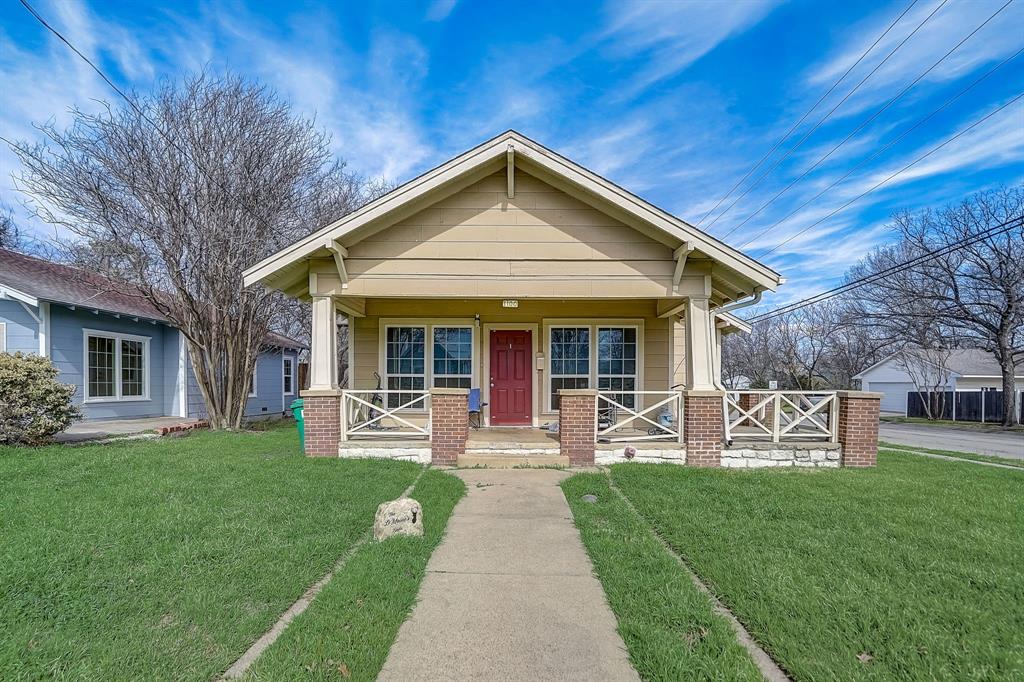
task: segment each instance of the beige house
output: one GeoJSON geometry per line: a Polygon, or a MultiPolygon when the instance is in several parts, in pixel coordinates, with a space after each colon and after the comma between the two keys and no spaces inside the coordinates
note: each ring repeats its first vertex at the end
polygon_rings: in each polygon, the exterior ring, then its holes
{"type": "Polygon", "coordinates": [[[561,421],[564,444],[566,397],[594,415],[594,443],[604,431],[612,441],[675,441],[674,450],[681,450],[684,392],[698,402],[710,397],[721,413],[720,350],[722,335],[746,329],[728,310],[754,301],[783,282],[777,272],[517,132],[509,131],[469,150],[246,270],[245,285],[261,284],[313,303],[313,329],[307,410],[307,451],[316,454],[387,452],[389,441],[415,451],[414,440],[430,441],[434,461],[446,461],[444,440],[452,440],[455,456],[466,452],[462,413],[472,410],[476,437],[496,427],[520,427],[489,439],[540,442],[538,426],[561,421]],[[336,314],[348,317],[351,387],[338,387],[336,314]],[[458,418],[454,427],[441,418],[451,404],[458,418]]]}

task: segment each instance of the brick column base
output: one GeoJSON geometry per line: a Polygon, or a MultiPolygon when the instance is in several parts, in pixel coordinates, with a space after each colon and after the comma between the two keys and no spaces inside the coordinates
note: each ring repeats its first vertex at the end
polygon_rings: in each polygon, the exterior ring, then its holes
{"type": "Polygon", "coordinates": [[[459,456],[464,454],[469,431],[468,389],[448,388],[433,388],[430,392],[431,405],[430,409],[431,423],[430,441],[431,445],[431,463],[435,465],[455,466],[459,456]]]}
{"type": "Polygon", "coordinates": [[[308,390],[301,393],[304,402],[303,411],[304,426],[305,454],[312,457],[338,457],[341,431],[340,414],[341,392],[333,390],[308,390]]]}
{"type": "Polygon", "coordinates": [[[683,434],[686,451],[686,464],[701,467],[721,467],[721,455],[724,423],[723,402],[724,392],[713,390],[685,390],[683,394],[683,434]]]}
{"type": "Polygon", "coordinates": [[[842,447],[840,463],[845,467],[871,467],[876,465],[877,455],[881,393],[857,391],[838,391],[837,396],[839,403],[837,425],[837,439],[842,447]]]}
{"type": "Polygon", "coordinates": [[[561,454],[568,457],[571,466],[593,466],[595,461],[596,427],[596,413],[597,391],[593,389],[561,389],[559,393],[559,441],[561,454]]]}

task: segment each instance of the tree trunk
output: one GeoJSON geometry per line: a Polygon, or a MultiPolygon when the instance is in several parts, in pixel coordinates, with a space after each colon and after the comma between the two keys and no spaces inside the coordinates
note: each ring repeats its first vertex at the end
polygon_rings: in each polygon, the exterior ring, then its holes
{"type": "Polygon", "coordinates": [[[1003,408],[1002,423],[1003,427],[1010,427],[1019,423],[1015,379],[1015,365],[1012,358],[1012,352],[998,353],[1002,376],[1003,408]]]}

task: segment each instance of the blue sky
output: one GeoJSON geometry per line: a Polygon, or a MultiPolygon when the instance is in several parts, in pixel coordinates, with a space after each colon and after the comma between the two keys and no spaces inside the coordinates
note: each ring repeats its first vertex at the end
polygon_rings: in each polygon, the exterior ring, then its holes
{"type": "MultiPolygon", "coordinates": [[[[229,69],[265,81],[331,132],[337,152],[362,174],[403,181],[508,128],[514,128],[695,224],[761,158],[910,3],[752,2],[468,2],[215,2],[135,3],[36,0],[35,7],[121,85],[145,92],[159,79],[202,68],[229,69]]],[[[1024,47],[1024,0],[1015,1],[899,99],[776,200],[777,195],[1006,2],[997,0],[920,0],[763,167],[699,225],[782,272],[789,281],[769,306],[829,287],[870,247],[889,239],[885,223],[894,210],[942,205],[977,190],[1024,181],[1024,99],[1013,104],[889,183],[799,236],[795,235],[1024,90],[1024,55],[1015,58],[935,116],[886,149],[889,144],[989,69],[1024,47]],[[786,159],[722,215],[724,210],[781,157],[938,6],[938,11],[786,159]],[[850,176],[801,209],[801,205],[853,169],[850,176]]],[[[117,96],[12,0],[0,8],[0,134],[12,139],[35,140],[32,122],[67,122],[69,106],[93,109],[117,96]]],[[[28,219],[11,179],[17,164],[5,146],[0,152],[0,199],[13,206],[27,227],[43,237],[53,231],[28,219]]]]}

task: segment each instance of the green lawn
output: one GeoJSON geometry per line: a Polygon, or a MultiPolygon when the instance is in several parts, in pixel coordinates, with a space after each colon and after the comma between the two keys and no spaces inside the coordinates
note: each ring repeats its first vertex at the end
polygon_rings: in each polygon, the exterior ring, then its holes
{"type": "Polygon", "coordinates": [[[415,464],[359,460],[312,459],[301,456],[293,427],[246,434],[200,433],[186,437],[76,447],[56,446],[34,449],[0,447],[0,679],[35,678],[116,679],[210,679],[222,672],[369,528],[378,503],[399,496],[421,470],[415,464]]]}
{"type": "MultiPolygon", "coordinates": [[[[1024,468],[1024,460],[1011,458],[954,451],[925,448],[914,446],[909,446],[881,441],[878,445],[897,450],[907,450],[947,456],[962,459],[1000,464],[1013,467],[1024,468]]],[[[1022,440],[1022,447],[1024,447],[1024,440],[1022,440]]]]}
{"type": "Polygon", "coordinates": [[[653,535],[644,523],[611,489],[604,474],[579,474],[563,481],[562,487],[585,545],[618,623],[618,630],[627,646],[633,666],[644,680],[761,680],[760,673],[736,640],[729,624],[713,613],[708,598],[699,592],[689,577],[653,535]],[[588,493],[598,498],[595,504],[581,500],[588,493]]]}
{"type": "Polygon", "coordinates": [[[256,680],[333,679],[374,680],[383,664],[400,627],[411,611],[430,556],[440,541],[452,510],[465,491],[465,484],[457,477],[435,470],[427,470],[411,495],[423,505],[425,537],[421,538],[397,537],[382,543],[371,542],[361,546],[306,611],[294,621],[277,642],[267,650],[250,670],[250,678],[256,680]]]}
{"type": "Polygon", "coordinates": [[[877,469],[823,471],[777,470],[745,471],[701,470],[666,465],[614,465],[611,477],[643,516],[686,560],[784,669],[798,680],[863,679],[1024,679],[1024,475],[1015,471],[950,463],[910,455],[882,452],[877,469]]]}

